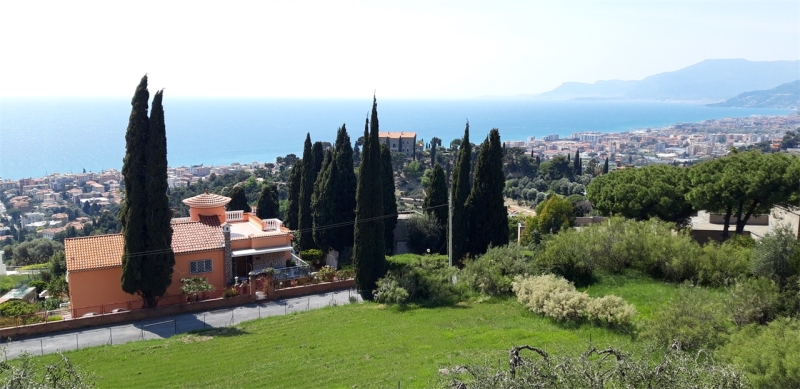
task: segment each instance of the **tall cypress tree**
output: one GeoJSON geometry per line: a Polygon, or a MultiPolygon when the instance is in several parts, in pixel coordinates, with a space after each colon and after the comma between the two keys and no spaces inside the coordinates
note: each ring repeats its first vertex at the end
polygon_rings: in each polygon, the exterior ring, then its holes
{"type": "MultiPolygon", "coordinates": [[[[300,189],[300,200],[298,218],[299,230],[300,230],[298,242],[300,251],[304,251],[315,247],[313,240],[313,219],[311,207],[311,200],[317,175],[322,163],[322,154],[318,161],[316,157],[316,152],[312,150],[312,146],[309,133],[307,135],[304,146],[303,159],[303,166],[300,189]]],[[[321,155],[321,143],[317,148],[321,155]]]]}
{"type": "Polygon", "coordinates": [[[334,166],[333,157],[334,151],[330,150],[325,154],[321,169],[317,177],[311,203],[312,213],[313,237],[316,246],[326,251],[331,245],[328,234],[331,225],[335,224],[335,216],[332,207],[332,195],[329,185],[331,184],[334,166]]]}
{"type": "Polygon", "coordinates": [[[147,181],[148,211],[146,217],[149,238],[148,249],[156,252],[145,257],[143,265],[145,276],[141,288],[144,299],[150,301],[145,305],[153,307],[157,305],[157,299],[165,294],[172,281],[172,277],[175,260],[171,246],[172,240],[172,229],[170,224],[172,213],[169,207],[168,191],[167,158],[167,143],[163,104],[163,89],[154,95],[150,117],[146,163],[148,172],[147,181]]]}
{"type": "Polygon", "coordinates": [[[149,93],[147,89],[147,76],[145,75],[137,87],[131,103],[132,108],[126,133],[126,152],[123,162],[122,175],[124,180],[125,194],[120,211],[120,219],[122,226],[124,245],[122,264],[121,286],[124,291],[130,294],[139,294],[147,305],[148,300],[142,295],[140,287],[146,275],[143,268],[145,261],[143,253],[147,251],[148,237],[146,227],[146,211],[147,207],[146,178],[147,173],[146,164],[147,137],[149,130],[148,107],[149,93]]]}
{"type": "Polygon", "coordinates": [[[262,189],[257,204],[257,216],[262,220],[266,219],[279,218],[279,202],[277,186],[273,184],[266,184],[262,189]]]}
{"type": "Polygon", "coordinates": [[[376,288],[376,281],[385,274],[387,266],[385,257],[384,236],[384,222],[380,218],[383,213],[383,198],[382,191],[380,145],[378,137],[379,124],[377,114],[377,103],[374,97],[371,119],[367,121],[368,131],[365,127],[365,141],[361,157],[361,165],[359,169],[357,190],[356,221],[354,232],[354,240],[353,259],[356,271],[356,285],[363,299],[373,299],[372,291],[376,288]]]}
{"type": "Polygon", "coordinates": [[[397,205],[395,191],[394,173],[392,168],[391,153],[387,145],[381,143],[381,175],[383,199],[384,233],[385,250],[388,255],[392,255],[394,251],[394,232],[397,222],[397,205]]]}
{"type": "Polygon", "coordinates": [[[317,200],[312,206],[314,214],[314,240],[319,248],[331,248],[340,252],[346,248],[353,246],[353,221],[355,220],[356,192],[357,179],[353,168],[353,149],[344,123],[338,131],[330,165],[322,170],[317,178],[319,182],[317,200]],[[317,228],[336,224],[336,228],[317,228]]]}
{"type": "Polygon", "coordinates": [[[467,244],[469,227],[469,218],[465,206],[471,190],[470,179],[470,171],[472,154],[471,145],[469,138],[469,123],[467,122],[463,138],[459,147],[459,151],[455,167],[454,167],[451,187],[452,207],[452,232],[453,250],[452,257],[455,264],[461,266],[463,263],[463,258],[468,252],[468,248],[467,244]]]}
{"type": "Polygon", "coordinates": [[[605,160],[603,170],[603,174],[607,174],[609,171],[609,161],[608,156],[605,160]]]}
{"type": "Polygon", "coordinates": [[[299,230],[299,225],[298,218],[299,214],[300,194],[302,171],[302,160],[297,160],[290,171],[287,189],[287,208],[284,223],[290,230],[299,230]]]}
{"type": "Polygon", "coordinates": [[[231,190],[229,194],[231,199],[226,207],[228,211],[238,211],[251,212],[252,210],[248,202],[245,191],[242,185],[235,185],[231,190]]]}
{"type": "Polygon", "coordinates": [[[126,134],[126,153],[123,163],[122,173],[125,184],[125,195],[120,212],[120,218],[123,228],[124,245],[122,263],[121,287],[125,292],[138,295],[142,298],[144,307],[151,308],[157,306],[158,299],[165,294],[170,283],[174,264],[174,255],[171,248],[172,231],[170,225],[171,213],[168,205],[167,192],[167,151],[165,125],[162,102],[163,92],[159,90],[154,97],[152,115],[148,119],[148,103],[147,76],[145,75],[137,86],[132,102],[132,109],[126,134]]]}
{"type": "Polygon", "coordinates": [[[582,173],[581,161],[580,157],[579,150],[576,150],[574,159],[573,164],[573,169],[575,173],[575,175],[581,175],[582,173]]]}
{"type": "MultiPolygon", "coordinates": [[[[444,171],[438,162],[433,169],[432,175],[428,189],[426,192],[423,207],[424,211],[434,217],[438,224],[442,227],[443,235],[448,224],[448,192],[445,175],[444,171]]],[[[446,247],[444,245],[438,252],[446,253],[446,247]]]]}
{"type": "Polygon", "coordinates": [[[466,205],[470,216],[469,243],[470,254],[476,256],[485,253],[489,246],[500,246],[508,244],[508,218],[503,196],[504,180],[502,168],[503,153],[498,129],[492,129],[488,137],[481,146],[474,172],[474,184],[466,205]]]}

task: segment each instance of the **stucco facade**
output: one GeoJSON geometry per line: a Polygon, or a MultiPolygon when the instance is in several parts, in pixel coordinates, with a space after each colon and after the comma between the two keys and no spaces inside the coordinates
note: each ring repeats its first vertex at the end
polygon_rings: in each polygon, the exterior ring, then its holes
{"type": "MultiPolygon", "coordinates": [[[[185,300],[181,294],[182,278],[205,277],[215,291],[212,295],[216,296],[239,277],[245,280],[250,272],[259,271],[268,267],[285,267],[287,260],[292,258],[291,234],[278,219],[261,220],[253,214],[236,211],[225,212],[225,206],[230,198],[206,193],[183,201],[190,206],[190,217],[172,219],[172,248],[175,258],[171,283],[159,305],[175,304],[185,300]]],[[[67,263],[67,272],[73,315],[77,317],[89,313],[107,313],[116,308],[137,309],[141,307],[140,297],[123,292],[121,288],[122,258],[124,243],[121,233],[108,235],[66,239],[65,248],[67,263]]]]}

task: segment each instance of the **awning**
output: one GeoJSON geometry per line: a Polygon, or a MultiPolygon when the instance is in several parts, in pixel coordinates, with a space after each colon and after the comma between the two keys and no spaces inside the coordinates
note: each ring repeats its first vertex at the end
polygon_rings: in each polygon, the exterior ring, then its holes
{"type": "Polygon", "coordinates": [[[239,257],[246,256],[263,254],[280,252],[291,251],[293,246],[281,246],[279,247],[274,247],[257,249],[253,249],[233,250],[232,253],[232,257],[239,257]]]}

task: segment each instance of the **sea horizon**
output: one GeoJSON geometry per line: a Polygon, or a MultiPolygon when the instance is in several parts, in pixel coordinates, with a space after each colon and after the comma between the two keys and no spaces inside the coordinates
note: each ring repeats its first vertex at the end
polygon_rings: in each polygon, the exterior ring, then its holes
{"type": "MultiPolygon", "coordinates": [[[[554,134],[564,137],[574,132],[594,131],[604,133],[623,132],[719,118],[777,115],[788,115],[794,111],[786,109],[708,107],[698,104],[673,102],[625,101],[547,101],[525,98],[489,97],[457,99],[377,99],[380,130],[416,132],[418,140],[439,137],[446,148],[453,139],[462,137],[467,119],[470,124],[470,141],[480,143],[492,128],[499,128],[502,140],[522,140],[554,134]]],[[[310,99],[171,97],[165,94],[164,103],[168,144],[168,162],[170,166],[209,165],[228,165],[232,163],[271,162],[277,157],[292,153],[300,155],[307,131],[313,141],[334,142],[337,129],[345,122],[352,143],[363,134],[364,122],[371,109],[372,99],[310,99]]],[[[15,179],[44,176],[53,173],[73,173],[121,167],[125,151],[125,132],[130,112],[130,98],[117,97],[39,98],[0,98],[0,179],[15,179]]]]}

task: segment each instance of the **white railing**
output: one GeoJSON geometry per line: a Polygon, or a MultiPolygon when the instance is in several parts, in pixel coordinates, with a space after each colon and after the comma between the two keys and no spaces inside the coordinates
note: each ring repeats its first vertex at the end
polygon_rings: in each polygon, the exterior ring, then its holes
{"type": "Polygon", "coordinates": [[[262,220],[265,222],[265,226],[264,231],[280,231],[280,227],[282,226],[282,221],[279,219],[274,218],[272,219],[268,219],[262,220]]]}
{"type": "Polygon", "coordinates": [[[183,217],[179,218],[174,218],[173,217],[172,222],[180,223],[183,222],[187,222],[191,220],[191,218],[189,217],[183,217]]]}
{"type": "Polygon", "coordinates": [[[226,220],[229,221],[239,221],[243,220],[243,211],[239,210],[240,211],[227,211],[226,214],[226,220]]]}

